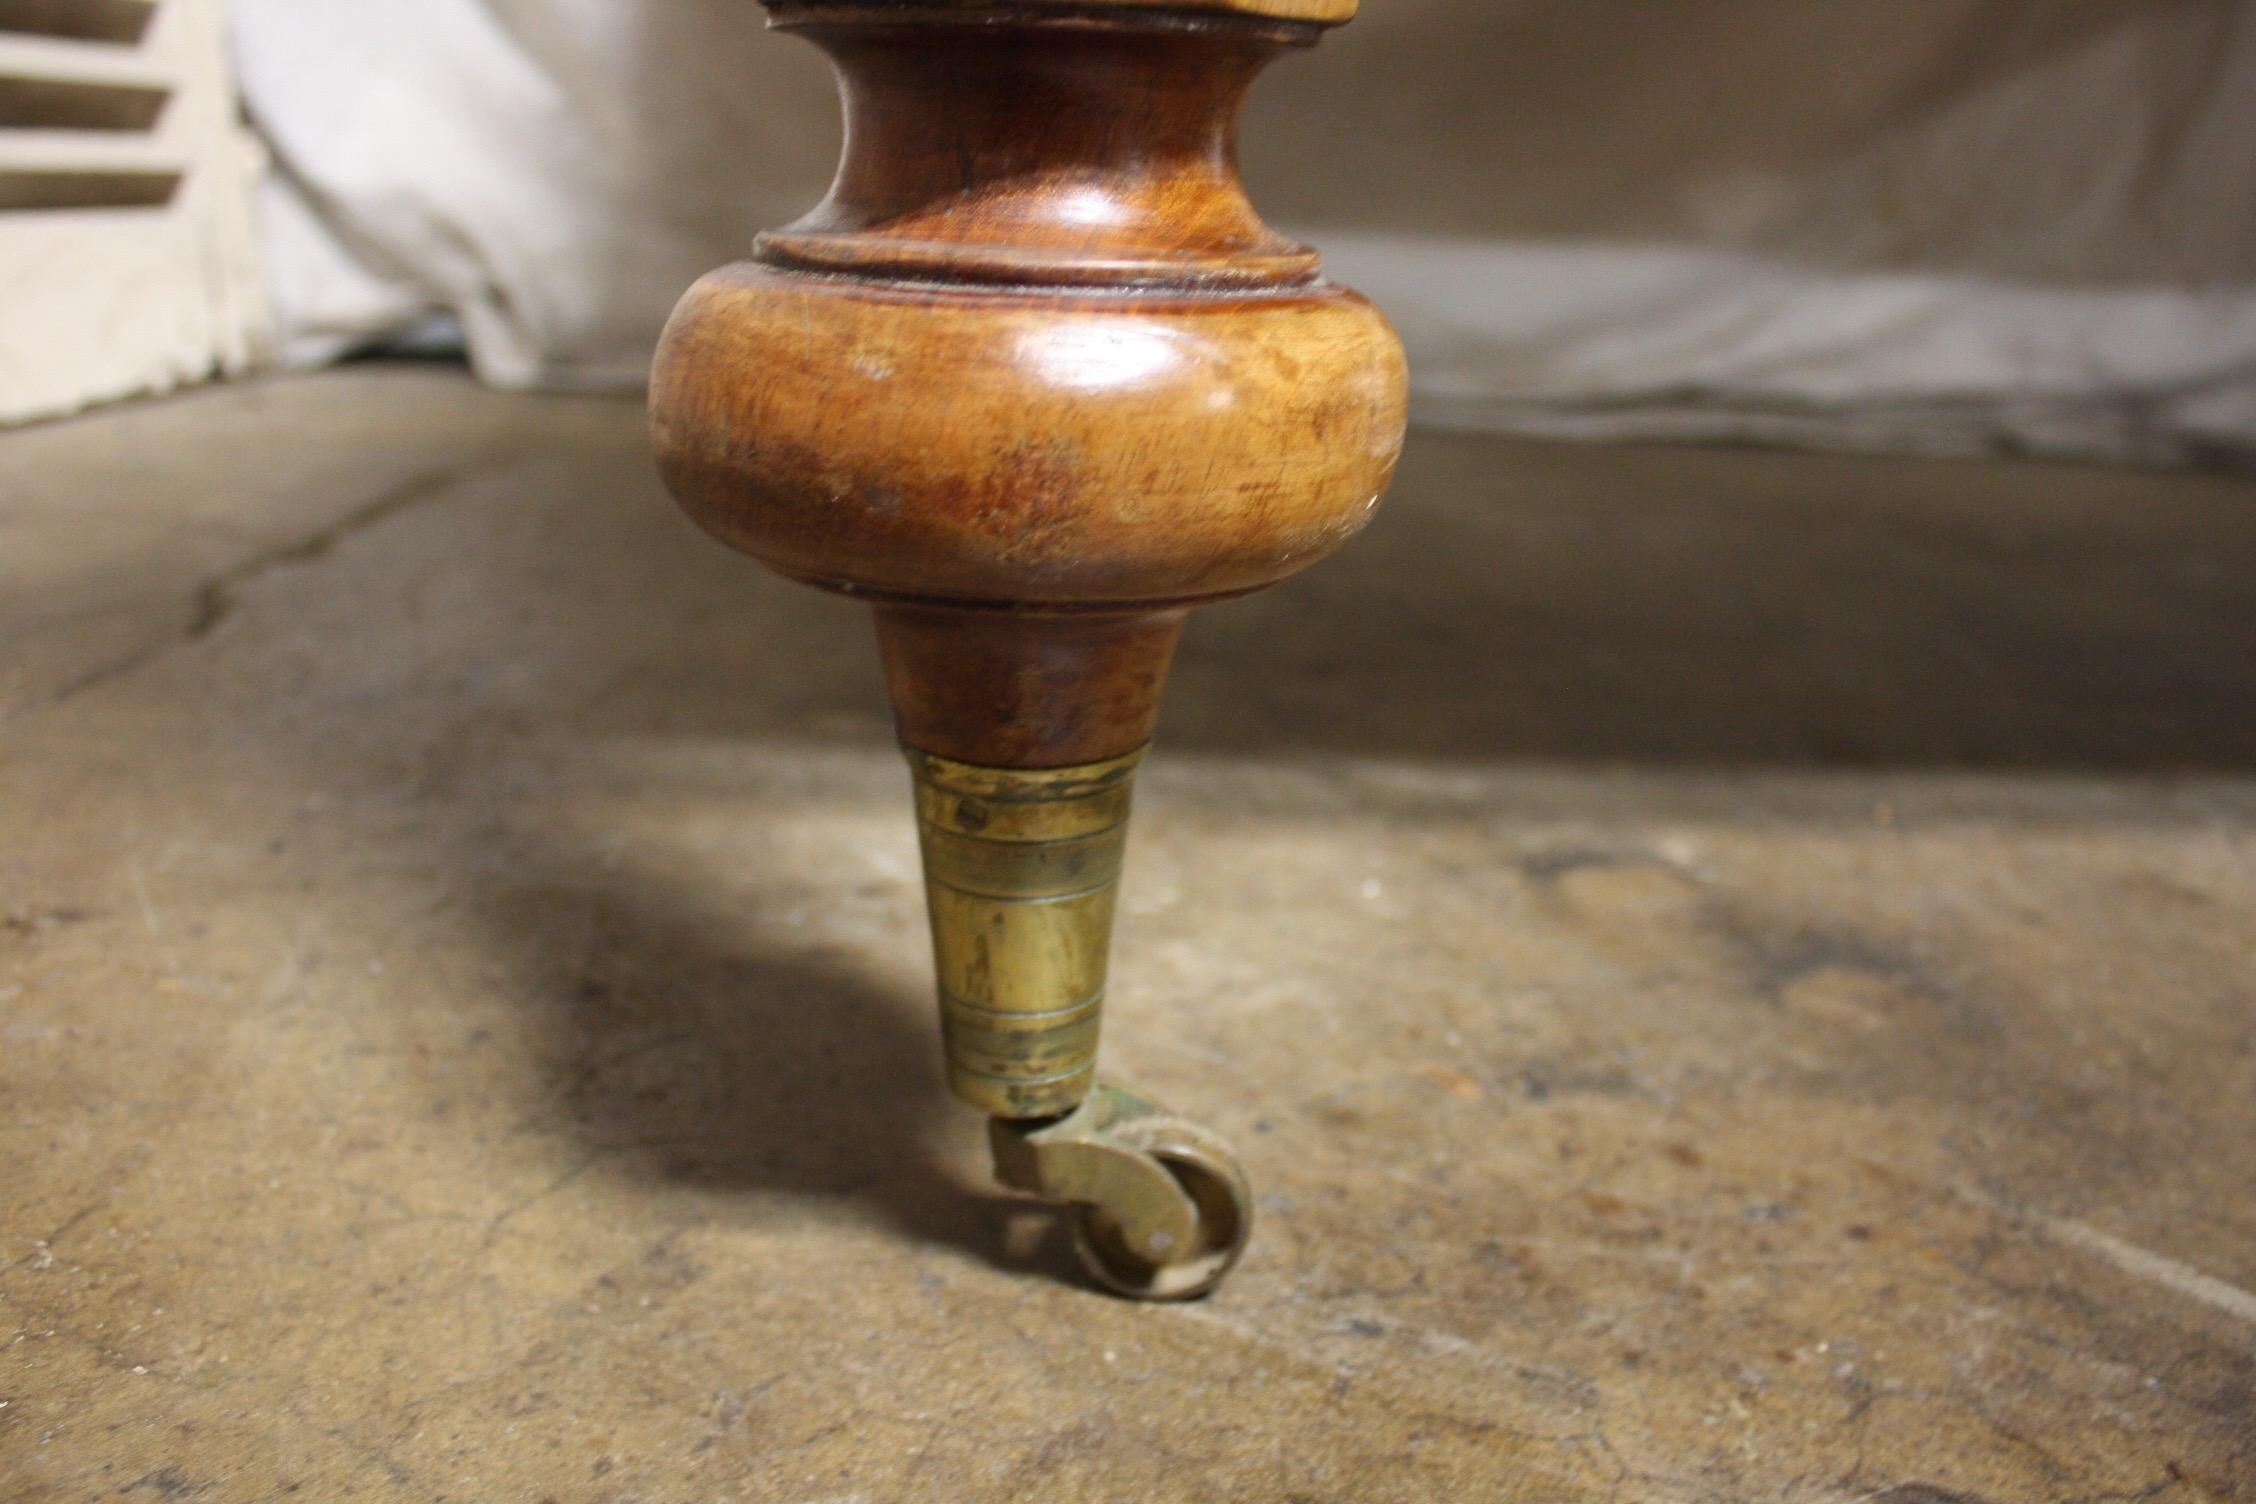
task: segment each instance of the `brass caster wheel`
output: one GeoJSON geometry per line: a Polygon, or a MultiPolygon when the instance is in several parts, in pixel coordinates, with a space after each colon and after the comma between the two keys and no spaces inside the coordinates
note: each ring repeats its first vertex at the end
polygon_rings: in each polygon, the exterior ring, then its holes
{"type": "Polygon", "coordinates": [[[1236,1263],[1250,1234],[1252,1209],[1249,1183],[1228,1144],[1209,1129],[1166,1113],[1122,1088],[1100,1083],[1072,1114],[1040,1124],[997,1120],[990,1126],[998,1176],[1006,1185],[1073,1205],[1073,1245],[1086,1270],[1108,1289],[1132,1299],[1181,1302],[1211,1293],[1236,1263]]]}
{"type": "Polygon", "coordinates": [[[1194,1125],[1175,1123],[1163,1140],[1144,1148],[1196,1207],[1196,1220],[1189,1246],[1174,1257],[1148,1257],[1134,1247],[1115,1216],[1099,1204],[1075,1206],[1072,1233],[1075,1250],[1085,1269],[1105,1287],[1130,1298],[1153,1301],[1184,1301],[1210,1294],[1234,1266],[1247,1244],[1252,1212],[1249,1185],[1234,1155],[1218,1136],[1194,1125]]]}

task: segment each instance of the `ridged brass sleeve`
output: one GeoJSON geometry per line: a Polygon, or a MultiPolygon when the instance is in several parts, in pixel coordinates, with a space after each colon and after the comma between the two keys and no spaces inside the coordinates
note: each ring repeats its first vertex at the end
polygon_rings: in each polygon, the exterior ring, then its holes
{"type": "Polygon", "coordinates": [[[1072,1111],[1092,1088],[1117,891],[1125,850],[1133,777],[1143,751],[1097,764],[1046,770],[997,769],[959,763],[910,749],[950,1087],[959,1098],[995,1118],[1048,1118],[1072,1111]]]}

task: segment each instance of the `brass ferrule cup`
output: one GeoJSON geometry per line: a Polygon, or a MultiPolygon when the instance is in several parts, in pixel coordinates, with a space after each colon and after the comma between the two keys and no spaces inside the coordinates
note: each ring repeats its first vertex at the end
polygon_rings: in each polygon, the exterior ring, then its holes
{"type": "Polygon", "coordinates": [[[960,1099],[997,1119],[1049,1118],[1071,1112],[1092,1089],[1119,879],[1125,851],[1133,778],[1143,750],[1101,763],[1058,769],[1002,769],[970,765],[907,749],[913,774],[950,1088],[960,1099]]]}

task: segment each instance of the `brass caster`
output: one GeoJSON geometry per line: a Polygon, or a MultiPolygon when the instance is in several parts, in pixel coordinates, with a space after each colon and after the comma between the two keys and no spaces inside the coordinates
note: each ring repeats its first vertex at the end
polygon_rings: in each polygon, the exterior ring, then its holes
{"type": "Polygon", "coordinates": [[[1107,1288],[1131,1298],[1154,1301],[1188,1301],[1212,1292],[1238,1260],[1251,1230],[1251,1189],[1233,1152],[1220,1136],[1117,1086],[1102,1082],[1065,1118],[1034,1122],[993,1119],[990,1129],[997,1176],[1005,1185],[1072,1206],[1074,1248],[1086,1269],[1107,1288]]]}

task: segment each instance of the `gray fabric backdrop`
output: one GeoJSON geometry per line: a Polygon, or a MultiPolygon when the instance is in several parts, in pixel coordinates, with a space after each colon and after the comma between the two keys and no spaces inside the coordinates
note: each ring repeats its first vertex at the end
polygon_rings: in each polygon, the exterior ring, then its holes
{"type": "MultiPolygon", "coordinates": [[[[2256,451],[2256,0],[1367,0],[1364,17],[1309,56],[1283,62],[1257,93],[1244,140],[1247,175],[1268,217],[1325,248],[1333,273],[1380,298],[1411,344],[1420,416],[1445,423],[1612,435],[1708,435],[1945,452],[2020,449],[2157,462],[2246,462],[2256,451]]],[[[798,40],[765,35],[753,0],[236,0],[237,48],[248,106],[281,166],[267,199],[266,257],[294,359],[315,361],[443,310],[459,319],[481,373],[509,385],[613,385],[639,381],[656,331],[680,287],[818,198],[835,154],[837,110],[820,56],[798,40]]]]}

